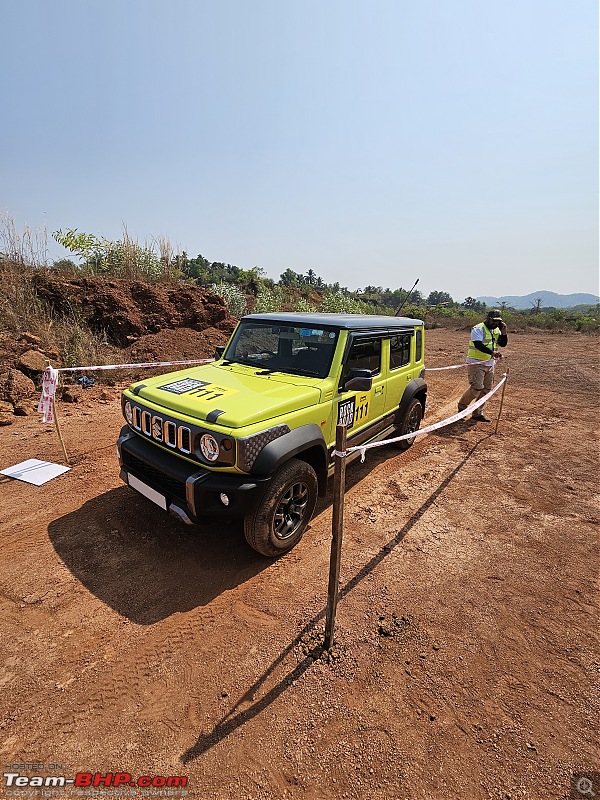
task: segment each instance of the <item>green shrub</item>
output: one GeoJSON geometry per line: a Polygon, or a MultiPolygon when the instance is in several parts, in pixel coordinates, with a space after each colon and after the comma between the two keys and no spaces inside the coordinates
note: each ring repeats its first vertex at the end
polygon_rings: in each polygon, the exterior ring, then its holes
{"type": "Polygon", "coordinates": [[[319,311],[327,313],[373,314],[373,306],[348,295],[333,291],[328,291],[324,294],[319,311]]]}
{"type": "Polygon", "coordinates": [[[230,313],[235,316],[241,316],[246,312],[247,302],[245,295],[237,285],[231,283],[221,282],[208,286],[209,290],[215,294],[223,298],[230,313]]]}
{"type": "Polygon", "coordinates": [[[263,287],[258,295],[253,309],[253,313],[266,313],[277,312],[282,309],[284,300],[282,288],[275,286],[273,288],[263,287]]]}
{"type": "Polygon", "coordinates": [[[316,307],[306,299],[301,297],[295,303],[295,311],[303,313],[312,313],[316,311],[316,307]]]}
{"type": "Polygon", "coordinates": [[[124,226],[122,240],[112,241],[72,229],[54,231],[52,235],[57,242],[81,259],[82,263],[77,268],[84,273],[150,281],[173,280],[179,273],[178,260],[173,254],[170,242],[165,238],[160,238],[151,246],[142,246],[135,240],[131,238],[124,226]]]}

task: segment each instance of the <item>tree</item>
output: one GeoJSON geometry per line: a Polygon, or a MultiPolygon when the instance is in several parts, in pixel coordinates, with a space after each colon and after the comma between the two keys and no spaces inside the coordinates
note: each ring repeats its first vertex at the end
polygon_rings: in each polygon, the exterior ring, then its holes
{"type": "Polygon", "coordinates": [[[436,291],[431,291],[427,298],[427,304],[433,306],[443,304],[450,304],[454,302],[450,294],[446,292],[436,291]]]}
{"type": "Polygon", "coordinates": [[[292,269],[288,268],[280,276],[279,283],[284,286],[297,287],[299,283],[299,277],[297,273],[292,269]]]}
{"type": "Polygon", "coordinates": [[[532,314],[536,314],[540,313],[541,309],[542,299],[540,298],[536,298],[533,304],[532,314]]]}
{"type": "Polygon", "coordinates": [[[60,259],[54,261],[52,265],[53,269],[61,270],[67,272],[77,273],[79,268],[77,264],[73,260],[69,259],[60,259]]]}
{"type": "Polygon", "coordinates": [[[204,276],[208,280],[208,273],[210,266],[210,262],[199,253],[195,258],[188,260],[182,270],[187,277],[198,279],[204,276]]]}
{"type": "Polygon", "coordinates": [[[468,296],[461,305],[465,308],[477,312],[481,312],[485,311],[486,307],[485,303],[479,301],[472,297],[468,296]]]}

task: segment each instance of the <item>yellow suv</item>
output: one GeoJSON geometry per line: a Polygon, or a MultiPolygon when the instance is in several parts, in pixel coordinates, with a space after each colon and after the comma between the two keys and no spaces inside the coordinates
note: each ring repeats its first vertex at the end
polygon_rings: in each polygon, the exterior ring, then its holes
{"type": "MultiPolygon", "coordinates": [[[[122,406],[126,422],[117,441],[122,480],[135,490],[186,523],[193,524],[209,517],[243,517],[246,540],[256,551],[273,558],[296,546],[313,514],[318,494],[324,496],[332,469],[336,424],[346,424],[348,447],[417,431],[424,415],[427,389],[424,379],[424,326],[421,320],[384,316],[314,313],[249,314],[241,319],[226,347],[217,349],[215,362],[159,376],[132,385],[123,393],[122,406]]],[[[400,444],[408,448],[412,438],[400,444]]]]}

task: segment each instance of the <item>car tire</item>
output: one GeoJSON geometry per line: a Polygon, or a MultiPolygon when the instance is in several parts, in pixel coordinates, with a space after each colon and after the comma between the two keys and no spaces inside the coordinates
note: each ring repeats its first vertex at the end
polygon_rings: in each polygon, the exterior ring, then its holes
{"type": "Polygon", "coordinates": [[[317,477],[313,468],[307,463],[298,459],[292,458],[275,473],[268,489],[254,512],[244,518],[244,534],[249,545],[264,556],[275,558],[291,550],[300,540],[313,514],[317,498],[317,477]]]}
{"type": "MultiPolygon", "coordinates": [[[[418,430],[420,426],[423,416],[423,408],[421,402],[416,398],[411,401],[403,415],[400,424],[396,426],[394,436],[399,436],[408,434],[418,430]]],[[[394,443],[395,447],[401,450],[405,450],[412,446],[415,440],[415,437],[394,443]]]]}

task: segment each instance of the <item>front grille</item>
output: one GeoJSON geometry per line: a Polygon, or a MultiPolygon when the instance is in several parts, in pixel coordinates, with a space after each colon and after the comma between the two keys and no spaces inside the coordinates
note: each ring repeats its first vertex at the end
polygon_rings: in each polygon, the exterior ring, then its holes
{"type": "Polygon", "coordinates": [[[163,425],[162,418],[158,416],[153,416],[152,421],[152,437],[158,441],[162,441],[163,435],[163,425]]]}
{"type": "Polygon", "coordinates": [[[189,454],[191,451],[191,433],[190,429],[186,427],[180,426],[178,430],[179,440],[178,446],[180,450],[184,453],[189,454]]]}
{"type": "Polygon", "coordinates": [[[133,425],[137,430],[141,430],[141,409],[134,406],[133,411],[133,425]]]}
{"type": "Polygon", "coordinates": [[[173,421],[152,413],[132,404],[132,427],[142,433],[147,437],[165,444],[172,449],[178,449],[185,455],[193,455],[193,433],[190,427],[178,425],[173,421]]]}
{"type": "Polygon", "coordinates": [[[169,446],[173,448],[177,447],[177,427],[174,422],[169,421],[164,422],[164,442],[169,446]]]}
{"type": "Polygon", "coordinates": [[[186,498],[186,486],[184,482],[176,480],[138,458],[123,448],[122,453],[124,467],[131,470],[134,474],[157,491],[171,498],[182,500],[185,504],[186,498]]]}

